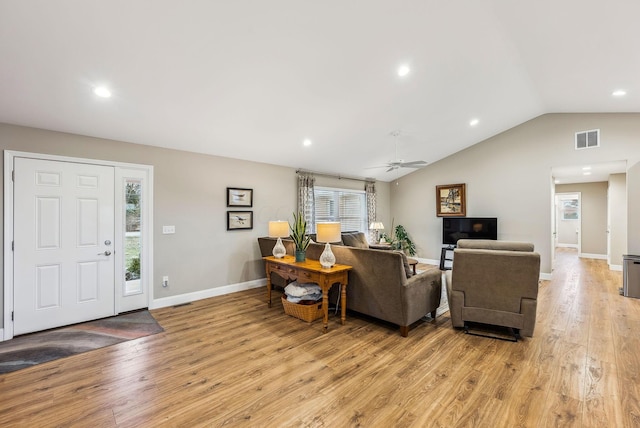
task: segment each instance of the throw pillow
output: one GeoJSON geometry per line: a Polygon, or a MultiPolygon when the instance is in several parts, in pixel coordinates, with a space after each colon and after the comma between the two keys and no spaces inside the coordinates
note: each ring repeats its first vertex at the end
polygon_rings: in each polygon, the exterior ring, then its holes
{"type": "Polygon", "coordinates": [[[342,240],[344,245],[352,247],[363,248],[367,249],[369,246],[368,242],[364,233],[360,232],[355,232],[353,233],[342,233],[342,240]]]}
{"type": "Polygon", "coordinates": [[[410,279],[413,275],[413,271],[411,267],[408,263],[408,260],[406,255],[403,251],[399,250],[394,250],[394,252],[401,254],[405,271],[406,277],[410,279]]]}

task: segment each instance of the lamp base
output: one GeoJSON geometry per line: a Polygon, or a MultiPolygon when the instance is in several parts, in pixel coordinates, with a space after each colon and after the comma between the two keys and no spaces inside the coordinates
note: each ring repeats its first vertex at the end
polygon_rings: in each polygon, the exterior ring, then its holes
{"type": "Polygon", "coordinates": [[[286,254],[286,250],[280,237],[278,237],[277,241],[272,251],[273,256],[277,258],[283,258],[286,254]]]}
{"type": "Polygon", "coordinates": [[[324,250],[319,259],[320,263],[323,268],[330,268],[335,265],[336,260],[334,254],[333,254],[329,243],[326,243],[324,250]]]}

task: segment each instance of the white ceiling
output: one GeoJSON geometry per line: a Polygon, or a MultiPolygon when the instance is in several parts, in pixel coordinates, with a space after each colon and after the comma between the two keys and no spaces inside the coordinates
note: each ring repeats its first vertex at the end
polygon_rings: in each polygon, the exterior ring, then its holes
{"type": "Polygon", "coordinates": [[[372,168],[397,158],[407,161],[422,160],[431,163],[541,114],[552,112],[640,112],[640,25],[640,2],[634,0],[443,1],[439,0],[372,1],[246,0],[225,1],[125,0],[96,1],[76,0],[0,0],[0,122],[10,123],[138,143],[389,181],[414,169],[386,172],[386,168],[372,168]],[[100,100],[91,92],[96,85],[108,85],[114,96],[100,100]],[[403,62],[412,67],[409,75],[401,79],[395,72],[403,62]],[[627,97],[612,98],[612,90],[627,89],[627,97]],[[468,126],[472,117],[480,120],[476,127],[468,126]],[[314,143],[307,148],[302,143],[306,137],[314,143]],[[401,129],[398,138],[390,134],[401,129]]]}

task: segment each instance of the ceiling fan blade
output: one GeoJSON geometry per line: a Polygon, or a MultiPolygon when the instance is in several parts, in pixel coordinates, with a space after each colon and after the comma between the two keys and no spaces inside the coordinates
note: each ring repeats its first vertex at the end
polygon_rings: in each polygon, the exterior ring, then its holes
{"type": "Polygon", "coordinates": [[[423,161],[413,161],[409,162],[403,162],[401,165],[401,166],[406,167],[417,167],[426,166],[427,164],[427,162],[423,161]]]}
{"type": "Polygon", "coordinates": [[[388,172],[395,170],[393,169],[397,169],[397,167],[393,166],[392,166],[390,168],[385,171],[388,172]]]}

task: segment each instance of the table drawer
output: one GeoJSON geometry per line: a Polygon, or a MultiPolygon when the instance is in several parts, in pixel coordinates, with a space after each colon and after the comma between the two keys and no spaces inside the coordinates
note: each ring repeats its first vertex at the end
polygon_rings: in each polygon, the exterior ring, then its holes
{"type": "Polygon", "coordinates": [[[317,273],[305,271],[299,271],[297,275],[298,277],[298,282],[301,283],[320,283],[320,275],[317,273]]]}

